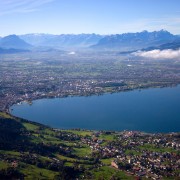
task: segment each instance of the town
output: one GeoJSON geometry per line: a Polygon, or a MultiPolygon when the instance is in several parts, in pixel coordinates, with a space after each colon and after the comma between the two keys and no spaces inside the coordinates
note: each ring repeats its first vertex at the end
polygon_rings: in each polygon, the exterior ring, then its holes
{"type": "Polygon", "coordinates": [[[43,52],[35,53],[5,54],[0,56],[0,110],[8,112],[10,107],[15,104],[25,101],[31,102],[36,99],[73,96],[81,96],[100,95],[104,93],[111,93],[145,88],[160,87],[173,86],[180,83],[180,61],[176,60],[149,60],[125,55],[125,56],[120,55],[116,52],[83,52],[78,52],[74,54],[71,54],[65,51],[53,52],[49,53],[43,52]]]}

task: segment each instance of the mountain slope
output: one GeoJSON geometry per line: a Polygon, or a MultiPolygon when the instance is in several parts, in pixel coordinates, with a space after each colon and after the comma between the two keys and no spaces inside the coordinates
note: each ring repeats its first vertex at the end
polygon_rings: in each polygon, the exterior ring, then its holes
{"type": "Polygon", "coordinates": [[[15,49],[11,48],[9,49],[0,48],[0,54],[9,54],[18,53],[29,52],[29,50],[21,49],[15,49]]]}
{"type": "Polygon", "coordinates": [[[159,46],[149,47],[141,50],[144,51],[148,51],[157,49],[162,50],[170,49],[175,50],[179,49],[180,47],[180,39],[169,43],[163,44],[159,46]]]}
{"type": "Polygon", "coordinates": [[[6,49],[11,49],[9,48],[18,49],[28,49],[32,47],[33,46],[27,43],[23,40],[18,37],[19,36],[14,35],[10,35],[5,37],[0,39],[0,47],[6,49]]]}
{"type": "Polygon", "coordinates": [[[146,31],[135,33],[130,33],[113,35],[107,36],[101,39],[96,45],[92,46],[92,48],[101,49],[116,49],[126,51],[131,50],[135,50],[145,48],[151,46],[159,46],[159,45],[171,42],[177,39],[178,37],[172,34],[167,31],[163,30],[159,31],[157,31],[151,32],[146,31]]]}
{"type": "Polygon", "coordinates": [[[41,46],[61,48],[72,47],[87,47],[99,43],[97,42],[105,36],[103,36],[95,34],[78,34],[80,35],[68,34],[57,35],[47,34],[26,34],[24,35],[19,36],[19,37],[28,43],[29,43],[35,46],[41,46]]]}

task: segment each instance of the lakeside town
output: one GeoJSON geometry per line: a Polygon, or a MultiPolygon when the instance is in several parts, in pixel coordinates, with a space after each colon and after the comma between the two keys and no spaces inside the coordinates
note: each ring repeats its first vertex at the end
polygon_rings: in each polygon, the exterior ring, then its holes
{"type": "Polygon", "coordinates": [[[133,58],[130,59],[125,56],[120,56],[116,54],[104,52],[104,55],[98,56],[97,54],[87,53],[85,55],[80,53],[74,56],[64,53],[65,54],[60,53],[59,55],[51,53],[47,54],[40,53],[34,57],[31,53],[12,55],[1,55],[0,64],[1,62],[0,71],[0,110],[8,112],[9,108],[14,104],[24,101],[31,102],[36,99],[60,97],[75,96],[81,96],[100,95],[104,93],[111,93],[131,90],[156,87],[161,87],[174,86],[180,83],[180,61],[176,60],[148,60],[133,58]]]}
{"type": "MultiPolygon", "coordinates": [[[[180,160],[179,152],[180,148],[178,133],[170,134],[166,135],[162,134],[150,134],[138,132],[129,131],[125,131],[118,135],[117,140],[110,143],[105,146],[100,145],[102,142],[97,139],[94,139],[94,142],[87,142],[90,146],[95,154],[98,153],[101,158],[114,158],[111,163],[112,167],[126,171],[129,174],[134,175],[138,177],[144,177],[154,179],[160,179],[164,177],[170,177],[175,176],[173,177],[179,176],[180,160]]],[[[109,131],[108,134],[112,134],[109,131]]],[[[96,134],[97,138],[99,136],[96,134]]]]}

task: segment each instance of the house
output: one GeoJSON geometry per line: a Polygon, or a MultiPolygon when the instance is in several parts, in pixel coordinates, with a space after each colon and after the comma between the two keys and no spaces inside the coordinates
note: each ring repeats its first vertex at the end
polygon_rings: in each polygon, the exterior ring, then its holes
{"type": "Polygon", "coordinates": [[[111,164],[111,166],[117,169],[119,169],[119,168],[118,164],[114,161],[112,161],[111,164]]]}

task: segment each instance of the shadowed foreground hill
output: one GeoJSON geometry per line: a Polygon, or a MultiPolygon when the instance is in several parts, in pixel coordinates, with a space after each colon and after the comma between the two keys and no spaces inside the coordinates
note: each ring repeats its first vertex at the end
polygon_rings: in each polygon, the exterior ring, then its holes
{"type": "Polygon", "coordinates": [[[23,134],[27,133],[26,132],[26,130],[22,124],[16,120],[10,118],[6,118],[0,117],[0,149],[9,150],[13,150],[11,149],[17,148],[17,146],[25,142],[27,139],[23,134]]]}
{"type": "MultiPolygon", "coordinates": [[[[111,176],[124,179],[132,179],[130,175],[127,176],[124,172],[109,167],[112,158],[106,160],[106,162],[102,168],[101,162],[98,157],[91,153],[90,147],[80,141],[85,137],[89,139],[92,135],[93,131],[67,130],[54,130],[50,128],[40,124],[31,122],[18,118],[12,117],[5,113],[0,112],[0,179],[62,179],[74,179],[78,178],[83,179],[99,179],[102,175],[104,178],[102,179],[109,179],[111,176]]],[[[103,142],[109,141],[113,136],[111,137],[108,135],[103,137],[108,139],[103,142]]]]}
{"type": "Polygon", "coordinates": [[[34,123],[31,123],[25,120],[17,118],[12,117],[4,113],[0,113],[0,179],[31,179],[35,178],[44,179],[74,179],[78,173],[78,171],[71,167],[64,166],[64,162],[59,160],[54,160],[56,156],[54,154],[58,153],[64,155],[69,147],[62,145],[60,148],[58,144],[51,143],[50,139],[45,142],[39,136],[41,130],[46,134],[47,132],[54,133],[50,129],[42,125],[34,123]]]}

